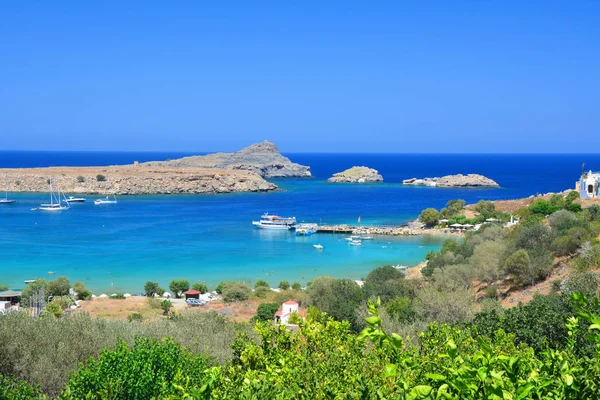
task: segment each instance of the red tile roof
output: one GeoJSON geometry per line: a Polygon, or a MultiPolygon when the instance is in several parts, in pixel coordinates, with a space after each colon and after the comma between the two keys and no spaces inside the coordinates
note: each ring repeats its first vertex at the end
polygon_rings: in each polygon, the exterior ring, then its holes
{"type": "Polygon", "coordinates": [[[184,294],[188,294],[192,295],[201,294],[201,292],[197,290],[191,289],[183,293],[184,294]]]}
{"type": "Polygon", "coordinates": [[[298,305],[298,303],[294,301],[287,301],[282,304],[286,305],[298,305]]]}

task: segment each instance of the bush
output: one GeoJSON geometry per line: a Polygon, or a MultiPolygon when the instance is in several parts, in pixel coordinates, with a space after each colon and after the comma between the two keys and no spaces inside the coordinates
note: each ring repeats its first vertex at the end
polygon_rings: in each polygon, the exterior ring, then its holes
{"type": "Polygon", "coordinates": [[[111,299],[117,299],[122,300],[126,299],[126,298],[123,293],[118,292],[110,296],[111,299]]]}
{"type": "Polygon", "coordinates": [[[202,293],[206,293],[208,292],[208,288],[206,284],[206,283],[198,281],[192,285],[192,289],[199,291],[202,293]]]}
{"type": "Polygon", "coordinates": [[[569,211],[565,210],[560,210],[550,215],[548,219],[550,226],[560,232],[566,231],[574,227],[582,225],[576,215],[569,211]]]}
{"type": "Polygon", "coordinates": [[[600,284],[600,278],[595,273],[585,271],[581,272],[578,272],[569,276],[566,280],[564,280],[560,286],[561,292],[566,295],[570,295],[576,292],[580,292],[591,298],[597,295],[600,284]]]}
{"type": "Polygon", "coordinates": [[[144,291],[147,297],[152,297],[156,294],[160,296],[164,291],[161,292],[160,288],[158,283],[156,282],[147,281],[144,286],[144,291]]]}
{"type": "Polygon", "coordinates": [[[143,319],[142,314],[133,312],[135,313],[130,313],[127,317],[128,321],[131,322],[138,321],[136,322],[141,322],[143,319]]]}
{"type": "Polygon", "coordinates": [[[80,175],[80,176],[77,177],[77,181],[78,183],[82,183],[85,182],[85,178],[84,177],[80,175]]]}
{"type": "Polygon", "coordinates": [[[278,286],[279,289],[284,290],[288,290],[290,287],[290,283],[286,280],[281,280],[278,286]]]}
{"type": "Polygon", "coordinates": [[[348,321],[355,324],[356,318],[356,312],[363,298],[361,289],[354,281],[347,279],[335,279],[327,277],[320,277],[313,280],[307,291],[309,304],[328,314],[330,316],[339,321],[348,321]]]}
{"type": "Polygon", "coordinates": [[[69,279],[65,277],[61,276],[55,279],[55,280],[48,282],[46,295],[51,296],[63,296],[69,294],[70,284],[69,279]]]}
{"type": "Polygon", "coordinates": [[[0,291],[6,291],[10,289],[5,285],[0,284],[0,291]]]}
{"type": "Polygon", "coordinates": [[[474,208],[476,212],[477,212],[485,218],[490,218],[494,216],[496,212],[495,205],[493,202],[484,200],[480,200],[475,206],[474,208]]]}
{"type": "Polygon", "coordinates": [[[418,219],[425,225],[430,227],[434,226],[438,223],[439,217],[439,213],[436,209],[432,208],[428,208],[424,210],[423,210],[420,215],[418,219]]]}
{"type": "Polygon", "coordinates": [[[270,289],[270,286],[267,281],[266,281],[262,279],[258,279],[255,283],[254,288],[257,289],[260,287],[265,287],[268,289],[270,289]]]}
{"type": "Polygon", "coordinates": [[[163,311],[163,315],[168,315],[170,310],[173,306],[170,300],[163,300],[161,303],[161,308],[163,311]]]}
{"type": "Polygon", "coordinates": [[[494,285],[490,285],[484,290],[484,294],[486,298],[491,299],[497,299],[498,297],[498,290],[496,286],[494,285]]]}
{"type": "Polygon", "coordinates": [[[222,294],[223,290],[225,286],[226,285],[231,282],[224,281],[222,282],[221,282],[216,286],[215,290],[218,294],[222,294]]]}
{"type": "Polygon", "coordinates": [[[91,291],[90,291],[86,288],[84,283],[79,281],[76,281],[73,286],[73,289],[76,294],[78,300],[86,300],[90,299],[92,295],[91,291]]]}
{"type": "Polygon", "coordinates": [[[558,207],[554,206],[550,203],[543,199],[537,199],[532,202],[528,208],[532,213],[536,214],[549,215],[553,213],[559,209],[558,207]]]}
{"type": "Polygon", "coordinates": [[[415,319],[417,315],[415,311],[413,306],[413,302],[410,298],[406,297],[400,297],[389,300],[385,304],[385,309],[388,314],[393,318],[402,323],[410,323],[415,319]]]}
{"type": "Polygon", "coordinates": [[[261,303],[258,308],[255,316],[255,320],[262,321],[273,321],[276,312],[279,308],[281,304],[275,303],[261,303]]]}
{"type": "Polygon", "coordinates": [[[376,268],[367,275],[363,289],[365,297],[375,299],[379,297],[384,303],[393,298],[398,297],[407,296],[412,297],[414,294],[408,281],[404,279],[404,274],[391,266],[387,266],[376,268]]]}
{"type": "Polygon", "coordinates": [[[63,309],[59,303],[53,301],[46,305],[45,309],[51,314],[55,317],[61,317],[63,313],[63,309]]]}
{"type": "Polygon", "coordinates": [[[99,173],[96,177],[96,178],[98,182],[102,182],[106,181],[106,177],[104,175],[100,174],[99,173]]]}
{"type": "Polygon", "coordinates": [[[288,318],[288,324],[293,325],[299,325],[303,320],[301,316],[297,313],[296,312],[292,312],[288,318]]]}
{"type": "Polygon", "coordinates": [[[291,287],[292,287],[293,290],[301,290],[302,288],[301,284],[298,282],[293,282],[291,287]]]}
{"type": "Polygon", "coordinates": [[[48,296],[47,291],[47,281],[43,279],[36,279],[34,282],[30,283],[22,290],[21,299],[21,304],[26,307],[30,307],[30,297],[38,293],[41,293],[41,289],[43,288],[45,292],[45,302],[48,296]]]}
{"type": "Polygon", "coordinates": [[[189,351],[169,339],[160,342],[143,338],[137,338],[132,349],[124,342],[120,342],[115,350],[102,352],[98,360],[90,359],[87,364],[72,376],[63,395],[64,400],[74,400],[88,398],[140,399],[163,398],[180,394],[179,385],[198,387],[202,386],[206,364],[202,357],[192,355],[189,351]]]}
{"type": "Polygon", "coordinates": [[[262,298],[266,297],[269,292],[271,292],[272,291],[268,288],[263,286],[260,286],[254,290],[254,296],[258,298],[262,298]]]}
{"type": "Polygon", "coordinates": [[[580,195],[579,192],[575,191],[570,191],[566,197],[565,199],[567,203],[571,203],[576,200],[580,199],[580,195]]]}
{"type": "Polygon", "coordinates": [[[45,400],[46,398],[41,392],[37,386],[30,386],[27,382],[21,381],[16,382],[0,374],[0,399],[13,400],[45,400]]]}
{"type": "Polygon", "coordinates": [[[246,285],[237,283],[227,283],[224,287],[222,293],[224,302],[244,301],[249,299],[252,293],[251,288],[246,285]]]}
{"type": "Polygon", "coordinates": [[[173,293],[176,298],[181,298],[184,292],[188,290],[189,290],[190,286],[189,281],[186,279],[173,279],[169,284],[169,288],[173,293]]]}

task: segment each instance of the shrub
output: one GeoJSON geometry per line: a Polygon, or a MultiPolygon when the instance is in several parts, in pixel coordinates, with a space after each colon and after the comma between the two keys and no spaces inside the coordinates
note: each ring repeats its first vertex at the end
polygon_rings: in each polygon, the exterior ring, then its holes
{"type": "Polygon", "coordinates": [[[269,292],[271,292],[272,291],[268,288],[263,286],[260,286],[254,290],[254,296],[258,298],[262,298],[266,297],[269,292]]]}
{"type": "Polygon", "coordinates": [[[76,294],[78,300],[86,300],[90,299],[92,295],[91,291],[90,291],[86,288],[84,283],[79,281],[76,281],[73,286],[73,289],[76,294]]]}
{"type": "Polygon", "coordinates": [[[288,324],[292,325],[296,325],[300,324],[303,320],[301,316],[297,313],[296,312],[292,312],[288,318],[288,324]]]}
{"type": "Polygon", "coordinates": [[[580,198],[580,194],[576,191],[570,191],[566,197],[565,199],[567,203],[571,203],[574,201],[579,199],[580,198]]]}
{"type": "Polygon", "coordinates": [[[388,314],[393,318],[400,322],[405,323],[410,323],[415,319],[417,315],[414,309],[413,305],[413,301],[408,297],[400,297],[389,300],[385,304],[385,309],[388,314]]]}
{"type": "Polygon", "coordinates": [[[69,279],[65,277],[61,276],[55,279],[55,280],[48,282],[47,289],[47,296],[63,296],[69,294],[70,284],[69,279]]]}
{"type": "Polygon", "coordinates": [[[292,287],[293,290],[301,290],[302,288],[301,284],[298,282],[293,282],[291,287],[292,287]]]}
{"type": "Polygon", "coordinates": [[[600,278],[595,273],[584,271],[582,272],[578,272],[571,275],[565,280],[564,280],[560,286],[561,292],[566,295],[570,295],[576,292],[580,292],[589,297],[593,297],[597,295],[600,283],[600,278]]]}
{"type": "Polygon", "coordinates": [[[495,205],[493,202],[484,200],[480,200],[475,206],[474,208],[476,212],[477,212],[485,218],[489,218],[494,216],[496,212],[495,205]]]}
{"type": "Polygon", "coordinates": [[[486,298],[491,299],[497,299],[498,297],[498,290],[496,286],[494,285],[490,285],[484,290],[484,294],[486,298]]]}
{"type": "Polygon", "coordinates": [[[47,398],[42,394],[37,386],[30,386],[27,382],[21,381],[14,381],[0,374],[0,399],[13,400],[44,400],[47,398]]]}
{"type": "Polygon", "coordinates": [[[560,232],[565,231],[573,227],[579,226],[580,222],[576,215],[569,211],[565,210],[560,210],[550,215],[548,219],[550,226],[560,232]]]}
{"type": "Polygon", "coordinates": [[[85,182],[85,178],[84,177],[80,175],[80,176],[77,177],[77,181],[78,183],[82,183],[85,182]]]}
{"type": "Polygon", "coordinates": [[[170,310],[173,306],[170,300],[164,300],[161,302],[161,306],[164,315],[168,315],[170,310]]]}
{"type": "Polygon", "coordinates": [[[287,280],[281,280],[278,286],[279,289],[284,290],[288,290],[290,288],[290,284],[289,283],[287,280]]]}
{"type": "Polygon", "coordinates": [[[63,309],[59,303],[57,302],[51,301],[53,302],[48,303],[45,308],[46,310],[47,311],[55,317],[61,317],[63,313],[63,309]]]}
{"type": "Polygon", "coordinates": [[[130,313],[127,317],[128,321],[131,322],[138,321],[136,322],[141,322],[143,319],[142,314],[133,312],[135,313],[130,313]]]}
{"type": "Polygon", "coordinates": [[[227,283],[224,287],[222,293],[224,302],[244,301],[249,299],[252,293],[251,288],[246,285],[237,283],[227,283]]]}
{"type": "Polygon", "coordinates": [[[363,291],[366,297],[375,299],[379,297],[384,303],[393,298],[404,296],[414,296],[412,289],[408,281],[405,280],[403,273],[388,265],[383,267],[376,268],[367,275],[363,289],[363,291]]]}
{"type": "Polygon", "coordinates": [[[438,223],[439,217],[439,213],[436,209],[432,208],[427,208],[420,213],[419,219],[422,223],[429,227],[434,226],[438,223]]]}
{"type": "Polygon", "coordinates": [[[223,281],[216,286],[215,290],[218,294],[222,294],[223,290],[225,286],[226,285],[231,282],[223,281]]]}
{"type": "Polygon", "coordinates": [[[273,321],[276,312],[280,306],[278,303],[261,303],[258,308],[255,316],[255,320],[262,321],[273,321]]]}
{"type": "Polygon", "coordinates": [[[189,290],[190,286],[189,281],[186,279],[173,279],[169,284],[169,288],[173,293],[176,298],[181,298],[184,292],[188,290],[189,290]]]}
{"type": "Polygon", "coordinates": [[[553,213],[559,209],[558,207],[554,206],[550,203],[543,199],[537,199],[532,202],[528,208],[532,213],[536,214],[549,215],[553,213]]]}
{"type": "Polygon", "coordinates": [[[96,179],[98,182],[102,182],[106,181],[106,177],[104,175],[100,174],[99,173],[96,177],[96,179]]]}
{"type": "Polygon", "coordinates": [[[206,293],[208,292],[208,288],[206,284],[206,283],[198,281],[192,285],[192,289],[200,291],[202,293],[206,293]]]}
{"type": "Polygon", "coordinates": [[[206,364],[202,357],[195,356],[170,339],[166,339],[160,342],[144,338],[137,338],[132,349],[124,342],[120,342],[115,350],[102,352],[98,360],[90,359],[87,364],[72,376],[63,395],[64,400],[72,400],[88,398],[105,398],[138,399],[164,398],[180,394],[178,386],[185,385],[202,386],[203,374],[206,364]]]}
{"type": "Polygon", "coordinates": [[[43,279],[36,279],[34,282],[30,283],[22,290],[21,299],[21,304],[26,307],[30,306],[30,297],[35,294],[40,293],[42,288],[45,289],[45,296],[47,301],[47,281],[43,279]]]}
{"type": "Polygon", "coordinates": [[[464,207],[466,203],[466,201],[461,199],[456,199],[458,200],[451,200],[446,203],[446,205],[449,215],[454,215],[460,213],[464,207]]]}
{"type": "Polygon", "coordinates": [[[123,293],[119,293],[121,292],[117,293],[116,293],[110,296],[110,298],[115,299],[124,300],[126,298],[123,293]]]}
{"type": "Polygon", "coordinates": [[[270,289],[268,282],[262,279],[258,279],[255,283],[254,288],[257,289],[260,287],[265,287],[269,289],[270,289]]]}
{"type": "Polygon", "coordinates": [[[330,316],[339,321],[347,321],[355,323],[357,309],[363,298],[361,289],[354,281],[347,279],[335,279],[327,277],[320,277],[313,280],[307,291],[309,304],[328,314],[330,316]]]}
{"type": "Polygon", "coordinates": [[[156,294],[158,295],[162,295],[162,293],[159,293],[159,284],[156,282],[147,281],[144,286],[144,291],[147,297],[152,297],[156,294]]]}
{"type": "Polygon", "coordinates": [[[0,291],[6,291],[10,289],[5,285],[0,284],[0,291]]]}

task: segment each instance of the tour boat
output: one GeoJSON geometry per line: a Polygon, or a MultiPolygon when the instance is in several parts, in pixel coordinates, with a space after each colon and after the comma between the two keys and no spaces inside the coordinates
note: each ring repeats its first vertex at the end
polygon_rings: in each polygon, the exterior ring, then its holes
{"type": "Polygon", "coordinates": [[[344,239],[349,242],[356,241],[360,241],[360,239],[361,239],[359,235],[353,235],[344,239]]]}
{"type": "Polygon", "coordinates": [[[257,227],[262,229],[283,230],[288,230],[293,228],[296,223],[296,217],[283,217],[275,215],[270,215],[266,212],[259,221],[252,221],[252,224],[257,227]]]}
{"type": "Polygon", "coordinates": [[[362,235],[360,236],[360,240],[372,240],[374,239],[373,236],[371,236],[367,234],[368,235],[362,235]]]}
{"type": "Polygon", "coordinates": [[[50,178],[49,182],[50,190],[50,203],[42,204],[36,209],[43,211],[62,211],[70,209],[69,203],[64,203],[67,205],[63,205],[61,201],[61,195],[64,200],[64,194],[62,194],[59,189],[55,194],[53,187],[52,181],[50,178]]]}
{"type": "Polygon", "coordinates": [[[348,241],[349,245],[356,246],[361,246],[362,244],[363,243],[359,240],[351,240],[353,241],[348,241]]]}
{"type": "Polygon", "coordinates": [[[84,198],[80,198],[72,196],[70,196],[65,200],[64,200],[65,202],[70,203],[82,203],[86,201],[86,199],[84,198]]]}

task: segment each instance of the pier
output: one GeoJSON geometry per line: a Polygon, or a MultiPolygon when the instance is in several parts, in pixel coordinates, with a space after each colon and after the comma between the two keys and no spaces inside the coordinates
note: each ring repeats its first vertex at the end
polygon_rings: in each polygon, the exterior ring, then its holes
{"type": "Polygon", "coordinates": [[[411,236],[426,234],[443,233],[438,230],[432,229],[412,228],[408,226],[356,226],[344,224],[338,225],[319,225],[317,229],[317,233],[348,234],[368,234],[379,235],[400,236],[404,235],[411,236]]]}

